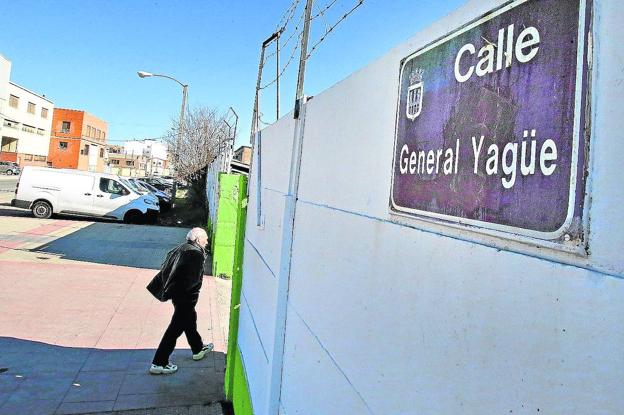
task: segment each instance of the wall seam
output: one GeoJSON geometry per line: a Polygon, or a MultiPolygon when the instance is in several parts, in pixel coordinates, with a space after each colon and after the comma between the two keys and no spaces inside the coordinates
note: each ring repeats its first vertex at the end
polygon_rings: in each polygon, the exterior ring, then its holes
{"type": "Polygon", "coordinates": [[[362,395],[358,390],[353,384],[347,375],[329,351],[323,344],[305,320],[293,305],[292,302],[289,302],[289,308],[293,310],[322,349],[332,362],[336,368],[342,375],[354,391],[371,414],[374,414],[374,412],[370,407],[362,395]]]}
{"type": "Polygon", "coordinates": [[[557,258],[547,258],[543,257],[519,250],[508,249],[502,248],[476,240],[468,238],[464,238],[415,226],[397,222],[363,213],[340,208],[316,202],[298,199],[300,203],[344,213],[369,219],[379,222],[405,228],[413,229],[421,232],[455,240],[469,243],[500,251],[504,251],[544,261],[577,268],[599,273],[617,279],[624,279],[624,275],[618,274],[617,272],[600,267],[587,264],[574,263],[573,261],[567,262],[557,258]]]}
{"type": "Polygon", "coordinates": [[[250,240],[246,238],[246,240],[254,250],[260,258],[275,280],[276,276],[275,274],[260,252],[256,247],[250,240]]]}
{"type": "Polygon", "coordinates": [[[267,363],[268,365],[269,361],[268,356],[264,345],[259,332],[257,325],[253,316],[253,313],[244,292],[241,291],[241,295],[243,298],[245,302],[246,307],[249,314],[257,336],[267,363]]]}

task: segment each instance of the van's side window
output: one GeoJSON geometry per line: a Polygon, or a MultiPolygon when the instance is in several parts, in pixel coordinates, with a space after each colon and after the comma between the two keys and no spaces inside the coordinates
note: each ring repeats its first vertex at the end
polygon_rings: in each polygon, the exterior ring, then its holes
{"type": "Polygon", "coordinates": [[[125,189],[120,183],[111,179],[101,178],[100,181],[100,190],[103,192],[120,195],[126,194],[127,191],[125,189]]]}

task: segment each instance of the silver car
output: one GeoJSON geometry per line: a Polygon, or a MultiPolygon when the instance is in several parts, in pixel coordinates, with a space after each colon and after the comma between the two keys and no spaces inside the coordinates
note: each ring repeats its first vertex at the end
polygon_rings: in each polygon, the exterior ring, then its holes
{"type": "Polygon", "coordinates": [[[19,175],[21,171],[19,166],[17,163],[5,161],[0,161],[0,174],[13,175],[19,175]]]}

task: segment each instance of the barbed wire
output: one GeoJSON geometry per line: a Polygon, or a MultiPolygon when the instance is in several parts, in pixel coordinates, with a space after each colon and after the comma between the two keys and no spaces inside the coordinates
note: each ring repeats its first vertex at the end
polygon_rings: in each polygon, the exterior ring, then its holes
{"type": "Polygon", "coordinates": [[[301,0],[294,0],[284,13],[277,26],[275,30],[276,32],[282,29],[287,27],[290,21],[293,18],[296,11],[301,0]],[[287,18],[285,17],[289,14],[290,14],[287,18]]]}
{"type": "MultiPolygon", "coordinates": [[[[299,19],[299,20],[293,30],[293,31],[283,44],[280,45],[280,49],[282,49],[286,47],[295,36],[296,35],[301,32],[300,27],[303,21],[304,16],[302,13],[299,19]]],[[[275,51],[265,56],[265,58],[263,64],[266,64],[267,61],[278,53],[278,50],[275,50],[275,51]]]]}
{"type": "MultiPolygon", "coordinates": [[[[265,56],[262,64],[263,66],[273,57],[282,51],[294,39],[298,40],[292,49],[290,55],[286,63],[282,68],[278,68],[279,72],[272,80],[259,87],[259,90],[264,90],[275,84],[283,75],[294,59],[298,50],[300,50],[300,41],[303,34],[302,25],[305,13],[301,12],[298,20],[289,36],[284,43],[280,45],[280,48],[265,56]]],[[[309,50],[305,59],[309,59],[318,47],[328,36],[339,25],[351,15],[358,8],[364,3],[364,0],[356,0],[355,4],[340,17],[333,25],[329,25],[326,16],[329,10],[337,4],[339,0],[331,0],[321,8],[309,19],[313,20],[320,17],[324,20],[326,28],[324,33],[318,40],[309,50]]],[[[284,33],[293,19],[302,0],[294,0],[283,15],[277,27],[276,32],[284,33]]]]}
{"type": "Polygon", "coordinates": [[[313,20],[321,16],[325,16],[323,15],[332,7],[336,4],[338,0],[332,0],[332,1],[316,14],[311,17],[311,20],[313,20]]]}
{"type": "Polygon", "coordinates": [[[349,10],[337,21],[330,27],[326,31],[316,43],[312,47],[308,53],[305,59],[309,59],[318,46],[321,44],[334,29],[351,15],[358,8],[364,3],[364,0],[358,0],[356,4],[349,10]]]}
{"type": "MultiPolygon", "coordinates": [[[[294,48],[293,48],[290,56],[288,60],[277,76],[272,80],[266,84],[261,86],[259,89],[260,90],[266,89],[276,83],[279,78],[281,77],[292,62],[293,61],[297,51],[300,47],[300,45],[298,42],[294,48]]],[[[301,32],[298,37],[299,39],[302,35],[302,34],[301,32]]]]}

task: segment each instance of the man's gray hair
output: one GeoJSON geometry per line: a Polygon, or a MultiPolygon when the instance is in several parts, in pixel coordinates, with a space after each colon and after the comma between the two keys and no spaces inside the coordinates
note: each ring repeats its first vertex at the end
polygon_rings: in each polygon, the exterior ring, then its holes
{"type": "Polygon", "coordinates": [[[192,242],[196,242],[202,237],[207,238],[207,234],[205,230],[199,227],[195,227],[188,232],[186,236],[187,241],[192,242]]]}

